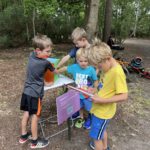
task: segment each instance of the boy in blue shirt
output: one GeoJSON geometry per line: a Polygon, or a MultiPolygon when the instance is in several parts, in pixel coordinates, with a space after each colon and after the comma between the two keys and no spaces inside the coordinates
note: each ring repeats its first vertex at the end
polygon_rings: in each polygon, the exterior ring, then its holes
{"type": "Polygon", "coordinates": [[[71,49],[69,53],[61,59],[58,65],[57,64],[57,68],[59,68],[64,64],[71,58],[75,58],[75,63],[77,63],[76,58],[76,54],[79,48],[88,48],[90,47],[90,43],[88,42],[87,35],[86,31],[82,28],[78,27],[76,27],[73,31],[71,35],[72,40],[75,45],[75,47],[71,49]]]}
{"type": "MultiPolygon", "coordinates": [[[[71,74],[72,74],[76,84],[76,87],[87,91],[90,92],[92,86],[93,87],[92,92],[96,92],[97,87],[98,83],[97,78],[96,71],[93,66],[88,66],[88,62],[87,57],[85,54],[86,49],[82,48],[80,48],[77,52],[76,56],[78,64],[73,64],[69,66],[66,66],[62,68],[58,69],[58,73],[62,73],[62,72],[66,71],[71,74]]],[[[82,124],[85,128],[89,129],[91,124],[89,123],[88,125],[84,124],[83,108],[87,111],[89,112],[91,108],[92,104],[92,103],[89,98],[81,94],[80,95],[80,102],[81,108],[80,113],[80,117],[75,124],[76,127],[81,128],[82,126],[82,124]]]]}

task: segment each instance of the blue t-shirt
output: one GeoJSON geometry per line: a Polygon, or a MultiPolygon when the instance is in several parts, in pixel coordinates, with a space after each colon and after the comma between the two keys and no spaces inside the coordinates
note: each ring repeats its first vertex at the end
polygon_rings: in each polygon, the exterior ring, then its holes
{"type": "MultiPolygon", "coordinates": [[[[94,68],[95,67],[89,66],[86,68],[81,68],[79,64],[74,64],[67,67],[67,72],[73,75],[73,77],[77,86],[77,87],[82,89],[87,90],[88,87],[92,87],[95,80],[96,82],[97,78],[96,71],[94,68]]],[[[82,99],[85,97],[82,95],[79,97],[82,99]]]]}
{"type": "Polygon", "coordinates": [[[72,58],[75,58],[75,63],[77,63],[76,59],[76,55],[77,51],[79,48],[77,47],[73,47],[75,48],[72,48],[68,55],[72,58]]]}

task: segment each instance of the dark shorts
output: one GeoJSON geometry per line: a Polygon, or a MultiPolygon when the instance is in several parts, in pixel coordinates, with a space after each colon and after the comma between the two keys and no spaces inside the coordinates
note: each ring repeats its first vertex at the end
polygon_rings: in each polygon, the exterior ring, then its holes
{"type": "Polygon", "coordinates": [[[21,101],[20,110],[27,111],[29,112],[29,115],[36,114],[38,116],[40,116],[41,112],[41,107],[42,109],[41,104],[41,99],[39,98],[34,97],[27,95],[23,93],[22,96],[21,101]]]}

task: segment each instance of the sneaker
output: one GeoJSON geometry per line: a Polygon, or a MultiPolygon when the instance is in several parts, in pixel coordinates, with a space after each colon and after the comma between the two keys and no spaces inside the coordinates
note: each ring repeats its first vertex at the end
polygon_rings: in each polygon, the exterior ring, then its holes
{"type": "Polygon", "coordinates": [[[27,142],[29,140],[31,140],[31,133],[26,133],[28,134],[22,135],[20,136],[19,143],[23,144],[27,142]]]}
{"type": "Polygon", "coordinates": [[[78,128],[82,128],[83,125],[85,121],[83,120],[85,119],[79,118],[75,123],[75,127],[78,128]]]}
{"type": "Polygon", "coordinates": [[[84,123],[83,126],[85,129],[91,129],[91,118],[89,114],[88,117],[84,123]]]}
{"type": "Polygon", "coordinates": [[[38,138],[36,143],[33,143],[33,139],[30,147],[32,149],[42,148],[45,148],[47,145],[48,147],[49,141],[44,139],[40,139],[38,138]]]}
{"type": "MultiPolygon", "coordinates": [[[[94,142],[92,141],[90,141],[89,145],[92,150],[94,150],[95,149],[94,142]]],[[[110,148],[108,146],[106,150],[110,150],[110,148]]]]}
{"type": "Polygon", "coordinates": [[[92,150],[94,150],[95,149],[94,142],[92,141],[90,141],[89,145],[92,150]]]}
{"type": "Polygon", "coordinates": [[[79,111],[75,113],[74,113],[71,118],[71,120],[75,120],[79,118],[80,118],[80,114],[79,111]]]}

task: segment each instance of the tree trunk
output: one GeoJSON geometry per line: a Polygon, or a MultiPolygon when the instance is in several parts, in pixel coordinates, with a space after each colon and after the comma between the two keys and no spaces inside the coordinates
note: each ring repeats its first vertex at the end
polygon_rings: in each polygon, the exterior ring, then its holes
{"type": "Polygon", "coordinates": [[[32,20],[33,30],[33,34],[35,37],[35,9],[34,7],[33,12],[32,20]]]}
{"type": "Polygon", "coordinates": [[[98,19],[99,5],[100,1],[98,0],[91,0],[90,5],[90,10],[88,20],[86,27],[87,32],[89,40],[90,40],[95,37],[97,27],[98,19]]]}
{"type": "Polygon", "coordinates": [[[29,35],[30,37],[29,33],[29,29],[26,16],[25,13],[25,5],[24,0],[21,0],[23,7],[24,11],[23,9],[25,21],[26,26],[26,30],[27,42],[29,42],[29,35]]]}
{"type": "Polygon", "coordinates": [[[111,33],[111,29],[112,15],[112,0],[106,0],[105,13],[104,26],[103,37],[103,41],[106,42],[107,42],[109,37],[111,33]]]}
{"type": "Polygon", "coordinates": [[[29,36],[30,38],[29,32],[28,23],[26,21],[26,30],[27,40],[29,43],[29,36]]]}
{"type": "Polygon", "coordinates": [[[136,33],[138,21],[138,18],[140,10],[140,1],[139,0],[135,1],[137,2],[136,6],[135,15],[135,22],[132,35],[134,37],[136,37],[136,33]]]}
{"type": "Polygon", "coordinates": [[[86,7],[85,10],[85,18],[84,16],[85,27],[85,29],[88,22],[89,14],[90,10],[90,6],[91,0],[85,0],[86,7]]]}

